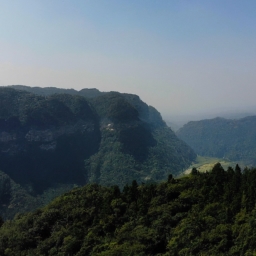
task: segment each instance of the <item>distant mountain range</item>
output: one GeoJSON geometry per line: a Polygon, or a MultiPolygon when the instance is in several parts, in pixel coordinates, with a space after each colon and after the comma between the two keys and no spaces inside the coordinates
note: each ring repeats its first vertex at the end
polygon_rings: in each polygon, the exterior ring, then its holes
{"type": "Polygon", "coordinates": [[[32,201],[35,207],[49,201],[55,196],[70,188],[88,183],[97,183],[110,186],[116,184],[122,187],[135,179],[139,182],[159,181],[165,179],[169,174],[178,175],[195,159],[196,155],[193,150],[177,137],[162,119],[160,113],[154,108],[141,101],[137,95],[123,94],[116,92],[101,92],[96,89],[85,89],[78,91],[71,89],[45,88],[21,86],[0,87],[0,169],[3,173],[0,188],[4,199],[0,208],[0,215],[7,218],[13,216],[16,211],[32,210],[30,206],[32,201]],[[24,200],[13,200],[21,195],[24,200]]]}
{"type": "Polygon", "coordinates": [[[189,122],[180,129],[176,133],[179,138],[183,140],[194,149],[197,154],[204,156],[209,156],[229,159],[229,160],[242,162],[247,165],[256,165],[256,116],[250,116],[240,119],[230,119],[218,118],[189,122]]]}
{"type": "Polygon", "coordinates": [[[198,121],[208,119],[213,119],[218,117],[228,119],[240,119],[248,116],[252,116],[256,115],[256,105],[252,106],[249,106],[238,109],[221,110],[219,109],[209,111],[205,112],[195,112],[192,114],[180,114],[172,115],[168,113],[162,113],[163,118],[169,127],[171,127],[174,132],[178,131],[184,125],[191,121],[198,121]]]}

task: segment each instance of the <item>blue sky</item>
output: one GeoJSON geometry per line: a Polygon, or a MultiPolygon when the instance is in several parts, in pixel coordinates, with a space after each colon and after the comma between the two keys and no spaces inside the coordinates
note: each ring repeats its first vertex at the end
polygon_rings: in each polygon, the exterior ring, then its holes
{"type": "Polygon", "coordinates": [[[155,107],[165,116],[173,116],[199,113],[243,110],[249,107],[255,106],[256,80],[256,0],[224,0],[113,0],[50,0],[0,0],[0,85],[22,84],[32,86],[71,88],[79,89],[86,88],[97,88],[103,91],[118,91],[138,94],[145,102],[155,107]]]}

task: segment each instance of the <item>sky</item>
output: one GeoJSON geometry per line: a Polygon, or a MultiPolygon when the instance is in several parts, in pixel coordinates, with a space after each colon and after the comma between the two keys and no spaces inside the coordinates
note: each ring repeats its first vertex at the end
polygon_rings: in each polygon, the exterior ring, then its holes
{"type": "Polygon", "coordinates": [[[96,88],[102,91],[116,91],[137,94],[146,103],[155,107],[163,116],[170,117],[229,111],[242,111],[256,106],[255,98],[256,94],[256,0],[250,0],[103,0],[7,0],[0,0],[0,86],[19,84],[30,86],[72,88],[79,90],[83,88],[96,88]]]}

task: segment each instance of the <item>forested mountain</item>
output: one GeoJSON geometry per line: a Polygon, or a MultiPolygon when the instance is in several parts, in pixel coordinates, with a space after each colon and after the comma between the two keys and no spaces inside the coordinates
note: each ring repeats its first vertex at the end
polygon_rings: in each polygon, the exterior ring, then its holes
{"type": "MultiPolygon", "coordinates": [[[[160,181],[164,179],[171,173],[176,175],[186,168],[195,157],[193,150],[180,140],[176,136],[166,125],[157,111],[140,100],[139,96],[128,94],[121,94],[117,92],[102,93],[95,89],[84,89],[80,91],[51,88],[32,88],[19,86],[19,90],[11,87],[0,87],[0,169],[16,184],[22,187],[29,195],[38,200],[38,195],[45,195],[48,190],[52,196],[52,189],[62,191],[71,187],[92,182],[107,185],[117,184],[121,187],[135,179],[139,182],[146,182],[150,180],[160,181]],[[27,92],[30,90],[37,93],[27,92]]],[[[7,217],[11,199],[0,210],[0,215],[7,217]]],[[[26,209],[25,205],[19,208],[26,209]]]]}
{"type": "Polygon", "coordinates": [[[86,98],[90,98],[99,96],[105,93],[106,92],[100,92],[98,89],[94,88],[85,88],[79,91],[78,91],[74,89],[65,89],[53,87],[43,87],[45,88],[37,87],[32,87],[21,85],[13,85],[8,87],[13,88],[15,89],[29,92],[35,94],[43,96],[47,96],[55,94],[67,94],[85,96],[86,98]]]}
{"type": "Polygon", "coordinates": [[[95,255],[167,255],[171,256],[182,255],[205,255],[209,256],[248,255],[255,255],[256,227],[255,191],[256,183],[256,169],[245,169],[242,173],[239,166],[224,171],[220,164],[216,164],[211,172],[199,173],[195,168],[190,175],[176,180],[170,174],[168,181],[157,184],[146,184],[138,185],[136,181],[120,190],[118,186],[105,187],[95,184],[91,184],[84,187],[75,189],[61,196],[45,207],[24,215],[17,215],[14,220],[3,223],[0,229],[0,254],[4,256],[11,255],[70,255],[74,256],[95,255]]]}
{"type": "Polygon", "coordinates": [[[189,122],[176,132],[177,136],[183,140],[194,149],[197,154],[205,156],[209,156],[222,158],[226,158],[233,161],[239,161],[245,164],[255,166],[256,164],[256,116],[250,116],[248,117],[236,120],[220,118],[189,122]]]}

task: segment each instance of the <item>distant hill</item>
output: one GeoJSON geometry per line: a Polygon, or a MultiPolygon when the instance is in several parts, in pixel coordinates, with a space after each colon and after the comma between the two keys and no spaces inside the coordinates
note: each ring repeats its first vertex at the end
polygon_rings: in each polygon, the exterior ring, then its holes
{"type": "MultiPolygon", "coordinates": [[[[154,108],[141,101],[137,95],[123,94],[116,92],[102,93],[95,89],[84,89],[80,91],[51,88],[33,88],[18,86],[16,90],[12,87],[0,87],[0,168],[8,177],[34,197],[41,195],[47,196],[46,192],[59,187],[61,192],[72,187],[94,182],[105,185],[111,185],[118,184],[121,188],[135,179],[139,182],[158,181],[165,179],[170,173],[177,175],[187,168],[196,156],[192,149],[176,137],[173,131],[163,121],[159,112],[154,108]]],[[[6,212],[1,215],[7,216],[6,212]]]]}
{"type": "Polygon", "coordinates": [[[195,113],[188,114],[190,113],[185,114],[179,113],[175,114],[166,113],[162,113],[163,117],[166,122],[175,132],[190,121],[198,121],[208,119],[213,119],[219,117],[219,118],[232,119],[239,119],[244,118],[248,116],[252,116],[256,115],[256,105],[248,106],[243,106],[237,105],[237,109],[218,109],[198,112],[198,111],[193,112],[195,113]]]}
{"type": "Polygon", "coordinates": [[[231,119],[217,118],[205,120],[189,122],[180,129],[176,133],[179,138],[183,140],[194,149],[197,154],[204,156],[208,156],[228,159],[234,161],[241,161],[248,165],[256,165],[256,116],[251,116],[240,119],[234,120],[231,119]]]}

